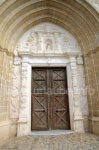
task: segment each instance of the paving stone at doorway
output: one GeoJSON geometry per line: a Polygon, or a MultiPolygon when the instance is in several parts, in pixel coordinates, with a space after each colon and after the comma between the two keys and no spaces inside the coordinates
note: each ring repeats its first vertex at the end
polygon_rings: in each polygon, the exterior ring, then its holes
{"type": "Polygon", "coordinates": [[[51,136],[53,135],[45,136],[39,136],[33,135],[31,136],[17,137],[9,139],[7,142],[0,147],[0,150],[99,150],[99,136],[98,136],[91,134],[79,134],[71,133],[73,134],[61,135],[57,135],[51,136]]]}

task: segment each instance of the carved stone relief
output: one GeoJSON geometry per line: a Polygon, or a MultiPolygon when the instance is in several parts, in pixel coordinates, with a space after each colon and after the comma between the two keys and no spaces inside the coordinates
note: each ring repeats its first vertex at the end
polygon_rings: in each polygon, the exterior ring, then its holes
{"type": "Polygon", "coordinates": [[[60,27],[57,26],[50,23],[44,23],[42,24],[37,26],[25,33],[21,39],[20,40],[16,47],[17,50],[20,51],[31,51],[31,52],[36,54],[43,53],[61,53],[74,52],[78,51],[80,54],[81,50],[77,42],[70,33],[69,33],[60,27]]]}
{"type": "MultiPolygon", "coordinates": [[[[80,102],[81,101],[79,91],[79,87],[80,87],[79,83],[79,71],[82,70],[83,61],[81,57],[81,50],[79,46],[76,41],[71,34],[57,26],[49,23],[44,23],[37,26],[30,30],[25,34],[23,36],[16,47],[18,51],[20,58],[16,58],[16,63],[20,62],[21,72],[20,70],[21,81],[19,78],[21,90],[20,91],[20,102],[18,126],[18,132],[17,130],[18,135],[28,135],[31,131],[31,119],[28,117],[32,115],[31,114],[30,110],[31,106],[31,86],[30,88],[31,80],[31,66],[51,66],[49,65],[56,66],[63,65],[65,61],[65,65],[67,65],[67,62],[70,63],[70,67],[69,71],[71,71],[71,77],[73,94],[73,101],[74,103],[69,107],[74,109],[71,112],[71,117],[73,113],[74,118],[70,117],[73,119],[73,127],[72,129],[78,132],[84,132],[83,121],[83,117],[85,114],[84,112],[86,111],[86,116],[87,114],[87,108],[84,109],[84,105],[86,105],[86,95],[83,96],[84,102],[84,104],[82,108],[80,102]],[[79,68],[78,70],[78,66],[82,66],[79,68]],[[67,56],[65,55],[63,54],[67,54],[67,56]],[[78,58],[75,56],[79,56],[78,58]]],[[[15,94],[14,98],[12,98],[12,111],[14,115],[15,113],[13,109],[16,105],[16,111],[17,113],[17,105],[13,102],[17,101],[16,98],[18,94],[17,87],[18,83],[16,83],[17,75],[18,75],[17,71],[18,71],[16,67],[14,77],[14,82],[16,85],[14,90],[16,94],[15,94]]],[[[84,81],[83,80],[83,76],[80,80],[84,81]]]]}
{"type": "Polygon", "coordinates": [[[10,118],[15,119],[17,119],[19,114],[19,106],[20,92],[20,66],[13,66],[13,73],[11,75],[11,81],[12,79],[11,85],[12,83],[11,88],[11,93],[12,91],[11,95],[10,108],[10,118]]]}

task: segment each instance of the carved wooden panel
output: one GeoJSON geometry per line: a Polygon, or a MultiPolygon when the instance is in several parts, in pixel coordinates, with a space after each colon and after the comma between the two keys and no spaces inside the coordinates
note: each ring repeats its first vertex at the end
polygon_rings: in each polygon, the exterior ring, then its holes
{"type": "Polygon", "coordinates": [[[65,95],[61,95],[60,93],[60,95],[54,94],[53,99],[53,116],[52,114],[53,118],[53,129],[69,129],[70,127],[69,121],[69,117],[68,102],[68,97],[67,99],[65,95]]]}
{"type": "Polygon", "coordinates": [[[56,80],[64,80],[65,78],[65,74],[64,70],[59,69],[61,70],[53,70],[53,79],[56,80]]]}
{"type": "Polygon", "coordinates": [[[46,94],[38,94],[40,95],[33,94],[35,95],[32,95],[33,102],[32,103],[32,130],[43,130],[46,129],[44,130],[48,129],[48,98],[46,94]]]}
{"type": "Polygon", "coordinates": [[[53,109],[52,114],[53,124],[52,128],[55,129],[68,129],[70,128],[69,123],[69,107],[68,102],[67,87],[66,72],[66,70],[64,69],[55,69],[53,70],[52,71],[52,80],[51,78],[52,84],[52,88],[54,92],[52,98],[52,107],[53,109]]]}
{"type": "Polygon", "coordinates": [[[32,89],[33,91],[31,92],[36,93],[40,93],[44,92],[42,93],[46,92],[47,88],[47,73],[46,69],[34,69],[33,74],[33,78],[32,82],[33,80],[32,85],[33,88],[32,89]]]}
{"type": "Polygon", "coordinates": [[[66,71],[66,69],[64,68],[34,68],[32,72],[32,118],[32,130],[39,130],[64,129],[69,129],[69,108],[67,90],[66,71]]]}

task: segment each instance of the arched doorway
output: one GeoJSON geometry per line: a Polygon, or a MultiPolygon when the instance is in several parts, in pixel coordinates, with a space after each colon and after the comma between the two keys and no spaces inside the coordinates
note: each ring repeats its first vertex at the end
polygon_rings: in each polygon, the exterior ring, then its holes
{"type": "MultiPolygon", "coordinates": [[[[18,1],[12,0],[10,1],[4,0],[0,2],[0,30],[0,69],[0,106],[1,110],[0,115],[0,133],[1,131],[0,137],[9,135],[14,136],[18,133],[18,135],[25,135],[30,133],[31,129],[31,113],[29,113],[31,109],[30,98],[31,93],[30,91],[27,96],[27,87],[31,92],[30,87],[31,81],[31,68],[39,66],[39,63],[43,67],[48,67],[53,65],[53,67],[67,67],[68,86],[70,88],[74,86],[78,83],[78,74],[80,74],[80,87],[85,88],[85,82],[83,85],[83,77],[86,81],[87,89],[94,91],[94,95],[92,91],[88,93],[89,116],[88,113],[86,100],[84,103],[83,97],[85,99],[86,95],[86,91],[80,96],[81,104],[81,109],[83,110],[84,126],[85,131],[90,131],[95,133],[99,133],[98,127],[99,121],[99,109],[98,105],[99,93],[99,86],[98,81],[99,71],[99,47],[98,43],[99,39],[98,33],[99,29],[99,22],[98,5],[97,0],[90,2],[90,0],[85,0],[81,1],[75,0],[61,0],[63,1],[55,0],[24,0],[18,1]],[[17,44],[22,35],[37,25],[45,22],[49,22],[60,26],[73,35],[79,44],[82,51],[81,55],[71,55],[69,52],[69,55],[66,55],[65,50],[63,55],[59,55],[55,53],[55,55],[41,54],[42,52],[38,50],[38,55],[32,54],[32,48],[35,52],[35,44],[39,46],[36,40],[38,37],[37,33],[33,34],[34,43],[30,52],[20,53],[14,48],[17,44]],[[25,76],[25,72],[27,74],[28,71],[30,76],[25,76]],[[24,111],[19,110],[19,105],[24,111]],[[83,59],[84,61],[84,71],[83,68],[83,59]],[[28,111],[24,109],[28,107],[28,111]],[[21,99],[21,96],[25,98],[21,99]],[[16,130],[18,125],[18,131],[16,130]],[[14,64],[12,63],[14,59],[14,64]],[[85,70],[85,75],[83,74],[85,70]],[[19,116],[19,111],[21,115],[19,116]],[[96,8],[97,10],[93,9],[96,8]]],[[[72,105],[74,102],[69,93],[70,113],[70,119],[71,129],[79,128],[79,120],[76,114],[73,114],[74,111],[72,105]]],[[[46,49],[49,54],[53,46],[53,43],[50,37],[46,40],[46,44],[41,46],[43,49],[43,54],[46,49]]],[[[74,103],[76,109],[78,105],[76,99],[78,99],[77,94],[78,89],[74,87],[75,91],[74,93],[75,105],[74,103]]],[[[22,50],[26,51],[27,46],[21,49],[22,50]]],[[[31,42],[31,36],[29,40],[31,42]]],[[[29,43],[30,48],[31,44],[29,43]]],[[[43,42],[41,39],[41,43],[43,42]]]]}
{"type": "Polygon", "coordinates": [[[80,74],[84,75],[83,70],[83,61],[81,55],[81,49],[74,37],[67,31],[60,27],[56,25],[49,23],[43,23],[37,26],[36,26],[23,35],[18,44],[18,48],[16,47],[20,58],[16,57],[14,62],[16,63],[18,59],[21,64],[21,74],[19,75],[21,79],[21,94],[20,109],[19,118],[18,125],[19,123],[18,130],[18,135],[24,134],[28,134],[33,130],[37,130],[68,129],[73,130],[79,132],[84,132],[84,121],[83,114],[85,110],[87,117],[88,113],[87,108],[84,108],[87,103],[86,97],[84,94],[83,100],[83,104],[81,107],[81,100],[80,85],[79,80],[82,80],[85,85],[83,76],[79,77],[79,73],[80,74]],[[52,94],[48,91],[53,91],[55,90],[55,94],[52,94]],[[59,78],[57,80],[53,79],[55,74],[55,78],[59,78]],[[26,129],[20,131],[21,127],[26,129]],[[57,89],[53,89],[53,86],[56,86],[57,89]],[[68,94],[61,93],[65,91],[68,94]],[[32,99],[31,97],[31,90],[32,91],[32,99]],[[31,104],[31,99],[33,100],[31,104]],[[47,47],[47,43],[49,46],[47,47]],[[68,89],[67,87],[68,84],[68,89]]]}

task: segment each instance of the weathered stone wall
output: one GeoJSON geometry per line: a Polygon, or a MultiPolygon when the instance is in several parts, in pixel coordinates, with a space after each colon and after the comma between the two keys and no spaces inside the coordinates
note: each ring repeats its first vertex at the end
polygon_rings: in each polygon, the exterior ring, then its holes
{"type": "Polygon", "coordinates": [[[91,6],[99,12],[99,0],[85,0],[91,5],[93,5],[91,6]]]}
{"type": "Polygon", "coordinates": [[[9,109],[10,95],[11,94],[10,91],[11,87],[11,83],[10,79],[12,68],[12,56],[9,56],[5,53],[7,52],[0,52],[0,122],[7,120],[8,120],[9,109]]]}
{"type": "Polygon", "coordinates": [[[87,100],[88,102],[87,95],[87,88],[85,82],[85,74],[83,65],[79,64],[81,65],[78,65],[79,78],[79,82],[80,96],[80,104],[82,112],[82,113],[84,120],[84,128],[86,132],[89,131],[88,118],[89,112],[88,108],[88,104],[87,100]]]}
{"type": "Polygon", "coordinates": [[[10,133],[10,122],[9,117],[10,107],[11,91],[11,81],[12,83],[11,79],[11,75],[13,63],[13,56],[9,55],[6,51],[2,51],[1,49],[0,54],[0,138],[4,138],[9,137],[10,133]]]}
{"type": "MultiPolygon", "coordinates": [[[[95,133],[99,133],[99,76],[99,49],[95,47],[97,47],[99,42],[98,43],[99,35],[98,37],[99,25],[99,14],[98,16],[99,8],[99,0],[75,0],[61,1],[57,0],[53,1],[44,1],[46,0],[40,1],[37,0],[33,1],[23,1],[25,0],[18,1],[14,0],[10,1],[6,0],[1,0],[0,3],[0,46],[14,52],[16,43],[21,36],[27,31],[35,25],[44,22],[51,22],[61,26],[72,33],[78,41],[81,47],[83,52],[88,53],[88,56],[84,54],[85,76],[86,80],[86,84],[88,88],[88,94],[89,114],[89,118],[90,130],[95,133]],[[94,8],[98,11],[96,12],[93,8],[94,8]]],[[[12,63],[13,58],[4,52],[0,52],[0,122],[5,122],[10,118],[15,121],[18,117],[18,113],[17,109],[16,100],[19,101],[19,95],[17,99],[19,91],[16,87],[20,84],[16,82],[21,80],[17,76],[16,78],[16,74],[20,71],[18,65],[16,70],[13,66],[12,63]],[[9,112],[8,106],[10,105],[11,111],[9,112]],[[15,91],[16,95],[10,91],[15,91]],[[12,73],[12,67],[14,72],[12,73]],[[11,115],[8,117],[9,113],[11,115]],[[12,93],[12,97],[11,94],[12,93]]]]}
{"type": "Polygon", "coordinates": [[[86,82],[88,90],[88,98],[89,114],[89,123],[90,131],[94,131],[92,132],[99,134],[99,50],[98,48],[94,50],[89,52],[84,58],[85,62],[85,68],[86,82]]]}

